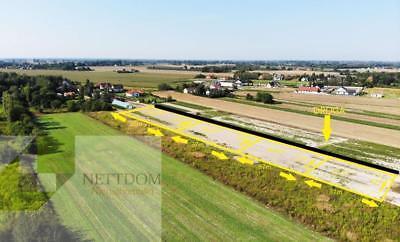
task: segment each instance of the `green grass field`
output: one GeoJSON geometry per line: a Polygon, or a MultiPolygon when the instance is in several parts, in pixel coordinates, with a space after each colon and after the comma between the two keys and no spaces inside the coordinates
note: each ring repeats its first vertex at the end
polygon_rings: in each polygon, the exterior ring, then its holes
{"type": "MultiPolygon", "coordinates": [[[[326,239],[320,236],[274,212],[245,196],[213,180],[207,176],[170,157],[162,155],[162,222],[163,240],[171,240],[175,241],[184,240],[198,241],[203,240],[211,241],[234,240],[283,241],[316,241],[326,239]]],[[[115,199],[111,204],[103,203],[108,207],[101,207],[101,203],[97,203],[97,207],[88,206],[91,201],[87,201],[85,192],[81,186],[72,186],[68,184],[60,188],[66,192],[58,192],[52,198],[54,205],[62,220],[67,226],[84,233],[87,238],[102,240],[115,236],[117,237],[126,234],[130,219],[124,212],[125,198],[115,199]],[[89,213],[93,216],[82,216],[89,213]]],[[[42,116],[41,121],[47,124],[46,128],[51,141],[52,153],[41,155],[40,160],[42,164],[38,169],[71,169],[71,161],[74,151],[74,138],[78,135],[120,135],[121,133],[90,118],[80,113],[68,113],[42,116]]],[[[153,153],[158,153],[153,149],[134,139],[132,147],[139,155],[153,153]]],[[[117,169],[128,164],[114,164],[117,162],[110,162],[110,168],[117,169]]],[[[42,145],[48,143],[43,141],[42,145]]]]}
{"type": "Polygon", "coordinates": [[[193,78],[193,74],[183,73],[117,73],[110,70],[92,71],[88,72],[84,71],[73,71],[51,70],[20,70],[0,69],[0,72],[16,72],[20,74],[33,75],[33,76],[42,75],[51,75],[62,76],[66,78],[70,79],[74,81],[84,82],[88,79],[93,82],[97,83],[102,82],[106,82],[117,83],[122,84],[127,87],[154,88],[158,88],[156,87],[161,83],[167,83],[173,86],[179,83],[181,83],[193,78]]]}

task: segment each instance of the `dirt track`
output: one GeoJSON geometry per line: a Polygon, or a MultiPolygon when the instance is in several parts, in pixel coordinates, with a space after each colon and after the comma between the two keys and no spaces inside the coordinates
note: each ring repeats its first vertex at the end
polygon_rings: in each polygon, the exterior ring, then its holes
{"type": "MultiPolygon", "coordinates": [[[[213,108],[218,110],[230,112],[236,114],[273,122],[318,132],[322,131],[323,125],[323,120],[322,118],[293,113],[277,110],[268,109],[259,107],[236,103],[226,101],[195,96],[188,94],[179,93],[171,91],[166,91],[162,92],[155,92],[155,94],[163,97],[172,96],[174,99],[213,108]]],[[[382,144],[400,148],[400,131],[393,130],[345,122],[344,121],[332,120],[332,131],[334,135],[382,144]]]]}

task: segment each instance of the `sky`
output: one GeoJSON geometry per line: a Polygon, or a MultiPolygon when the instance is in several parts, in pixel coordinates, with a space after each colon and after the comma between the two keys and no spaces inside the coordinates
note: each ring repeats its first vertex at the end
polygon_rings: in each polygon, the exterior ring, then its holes
{"type": "Polygon", "coordinates": [[[0,58],[104,58],[149,59],[264,60],[357,60],[400,61],[400,0],[224,0],[204,0],[200,1],[188,0],[108,0],[0,0],[0,58]]]}

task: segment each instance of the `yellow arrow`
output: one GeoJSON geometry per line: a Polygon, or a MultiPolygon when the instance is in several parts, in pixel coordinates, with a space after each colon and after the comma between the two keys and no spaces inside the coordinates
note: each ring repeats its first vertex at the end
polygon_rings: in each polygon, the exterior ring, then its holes
{"type": "Polygon", "coordinates": [[[370,200],[364,198],[362,199],[362,203],[363,203],[369,206],[370,207],[378,207],[378,205],[375,201],[371,200],[370,200]]]}
{"type": "Polygon", "coordinates": [[[229,158],[222,152],[212,151],[211,154],[221,160],[226,160],[229,158]]]}
{"type": "Polygon", "coordinates": [[[254,161],[249,159],[245,157],[241,157],[237,159],[240,163],[244,164],[248,164],[253,165],[254,163],[254,161]]]}
{"type": "Polygon", "coordinates": [[[324,118],[324,127],[322,131],[323,135],[324,135],[325,141],[328,141],[330,137],[331,133],[331,119],[330,115],[325,115],[324,118]]]}
{"type": "Polygon", "coordinates": [[[157,136],[159,137],[164,136],[162,132],[160,130],[152,128],[148,128],[147,131],[149,134],[154,134],[152,135],[157,136]]]}
{"type": "Polygon", "coordinates": [[[293,175],[288,173],[280,172],[280,176],[288,180],[289,181],[295,181],[296,179],[293,175]]]}
{"type": "Polygon", "coordinates": [[[171,140],[173,140],[177,143],[187,144],[188,142],[188,140],[186,139],[184,139],[180,136],[175,136],[171,138],[173,139],[171,140]]]}
{"type": "Polygon", "coordinates": [[[117,120],[125,123],[127,120],[125,117],[123,117],[117,113],[111,113],[111,114],[115,120],[117,120]]]}
{"type": "Polygon", "coordinates": [[[321,184],[316,182],[312,180],[309,180],[305,181],[306,184],[311,187],[315,187],[320,189],[321,188],[321,184]]]}

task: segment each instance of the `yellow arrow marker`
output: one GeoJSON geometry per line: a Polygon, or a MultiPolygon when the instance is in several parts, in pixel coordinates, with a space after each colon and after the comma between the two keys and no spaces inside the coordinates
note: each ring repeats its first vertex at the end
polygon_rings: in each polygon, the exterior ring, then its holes
{"type": "Polygon", "coordinates": [[[160,130],[152,128],[148,128],[147,131],[148,133],[158,137],[164,136],[162,132],[160,130]]]}
{"type": "Polygon", "coordinates": [[[241,157],[237,159],[240,163],[244,164],[248,164],[253,165],[254,163],[254,161],[249,159],[245,157],[241,157]]]}
{"type": "Polygon", "coordinates": [[[325,115],[324,118],[324,127],[322,131],[323,135],[324,135],[325,141],[328,141],[330,137],[331,133],[331,119],[330,115],[325,115]]]}
{"type": "Polygon", "coordinates": [[[120,114],[116,113],[111,113],[111,114],[115,120],[117,120],[125,123],[126,121],[127,123],[127,119],[126,118],[121,116],[120,114]]]}
{"type": "Polygon", "coordinates": [[[289,181],[295,181],[296,179],[293,175],[288,173],[280,172],[280,176],[284,178],[289,181]]]}
{"type": "Polygon", "coordinates": [[[229,158],[222,152],[212,151],[211,154],[221,160],[226,160],[229,158]]]}
{"type": "Polygon", "coordinates": [[[362,199],[362,203],[363,203],[369,206],[370,207],[378,207],[378,205],[375,201],[371,200],[370,200],[364,198],[362,199]]]}
{"type": "Polygon", "coordinates": [[[309,180],[305,181],[306,184],[311,187],[315,187],[320,189],[322,185],[321,184],[316,182],[312,180],[309,180]]]}
{"type": "Polygon", "coordinates": [[[172,140],[176,142],[177,143],[187,144],[188,142],[188,140],[186,139],[184,139],[180,136],[175,136],[171,138],[173,139],[172,140]]]}

